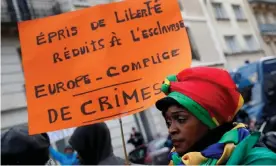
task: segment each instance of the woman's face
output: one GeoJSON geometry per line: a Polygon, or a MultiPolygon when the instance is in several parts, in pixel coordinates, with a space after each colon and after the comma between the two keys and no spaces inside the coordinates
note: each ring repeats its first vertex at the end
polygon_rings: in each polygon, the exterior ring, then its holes
{"type": "Polygon", "coordinates": [[[172,139],[173,144],[177,153],[181,155],[185,153],[198,141],[208,132],[208,127],[205,125],[194,116],[185,109],[177,106],[173,106],[169,107],[165,115],[165,119],[168,127],[169,133],[172,139]]]}

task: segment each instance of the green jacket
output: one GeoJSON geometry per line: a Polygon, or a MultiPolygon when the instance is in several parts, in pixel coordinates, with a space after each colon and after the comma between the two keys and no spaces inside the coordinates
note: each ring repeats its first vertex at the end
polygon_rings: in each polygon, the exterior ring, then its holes
{"type": "Polygon", "coordinates": [[[259,140],[261,134],[258,132],[252,134],[246,138],[239,144],[237,146],[233,152],[227,163],[227,165],[276,165],[276,154],[267,148],[263,147],[254,147],[259,140]]]}
{"type": "MultiPolygon", "coordinates": [[[[232,153],[230,157],[225,165],[276,165],[276,154],[267,148],[263,147],[255,147],[255,145],[259,142],[260,136],[261,135],[258,131],[248,136],[237,145],[232,153]]],[[[226,142],[234,138],[233,132],[228,132],[228,136],[221,138],[223,139],[219,142],[226,142]]],[[[202,165],[216,165],[216,164],[218,160],[212,159],[208,159],[207,161],[201,164],[202,165]]]]}

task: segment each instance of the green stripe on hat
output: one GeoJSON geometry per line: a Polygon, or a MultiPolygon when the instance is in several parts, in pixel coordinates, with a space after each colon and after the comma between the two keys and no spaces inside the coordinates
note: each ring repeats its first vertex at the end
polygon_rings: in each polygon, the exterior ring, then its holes
{"type": "Polygon", "coordinates": [[[183,94],[178,92],[172,92],[167,96],[174,99],[180,104],[184,107],[190,112],[203,123],[209,127],[211,129],[217,127],[216,123],[214,122],[206,109],[205,109],[200,105],[190,98],[183,94]]]}

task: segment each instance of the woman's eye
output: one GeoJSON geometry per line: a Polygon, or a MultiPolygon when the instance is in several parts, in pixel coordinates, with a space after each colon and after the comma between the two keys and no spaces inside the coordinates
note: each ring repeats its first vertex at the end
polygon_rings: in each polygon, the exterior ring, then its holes
{"type": "Polygon", "coordinates": [[[171,125],[171,122],[170,121],[166,121],[166,122],[168,129],[171,125]]]}
{"type": "Polygon", "coordinates": [[[179,123],[183,123],[186,122],[187,118],[179,116],[177,119],[177,120],[179,123]]]}

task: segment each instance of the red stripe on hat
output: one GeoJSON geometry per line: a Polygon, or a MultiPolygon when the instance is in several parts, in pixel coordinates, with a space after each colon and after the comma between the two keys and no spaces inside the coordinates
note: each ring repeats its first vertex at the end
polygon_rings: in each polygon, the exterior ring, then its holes
{"type": "Polygon", "coordinates": [[[221,69],[206,67],[197,67],[195,68],[191,68],[184,70],[177,75],[178,82],[172,82],[170,88],[171,91],[176,91],[184,94],[192,99],[199,104],[208,111],[211,117],[215,117],[220,124],[227,122],[232,120],[236,113],[236,111],[239,101],[240,94],[237,90],[236,86],[227,72],[221,69]]]}

